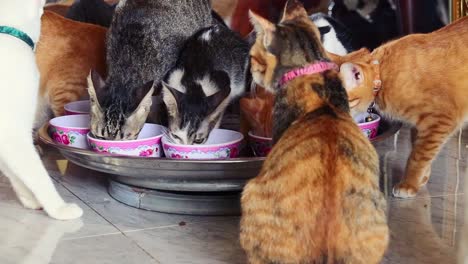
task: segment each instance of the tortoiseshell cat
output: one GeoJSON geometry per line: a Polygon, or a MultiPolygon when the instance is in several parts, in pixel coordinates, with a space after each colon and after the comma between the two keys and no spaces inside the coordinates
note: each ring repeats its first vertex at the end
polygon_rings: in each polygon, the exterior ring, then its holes
{"type": "Polygon", "coordinates": [[[342,85],[336,70],[328,68],[306,75],[300,75],[285,83],[282,76],[289,76],[290,71],[298,72],[317,63],[329,61],[321,44],[319,31],[309,19],[302,5],[296,1],[288,1],[281,24],[275,25],[252,13],[251,18],[257,32],[257,40],[251,51],[252,61],[252,71],[255,81],[276,93],[274,117],[274,139],[276,143],[266,160],[259,175],[247,184],[242,195],[242,212],[240,242],[247,254],[249,263],[256,264],[350,263],[355,264],[375,264],[380,262],[388,244],[389,232],[386,220],[386,203],[378,185],[379,170],[377,153],[369,141],[362,133],[349,114],[346,92],[342,85]]]}
{"type": "Polygon", "coordinates": [[[336,56],[336,62],[341,64],[341,72],[353,112],[363,112],[375,100],[377,108],[387,116],[407,122],[415,127],[413,149],[408,161],[405,175],[402,181],[392,189],[394,196],[403,198],[414,197],[420,188],[428,182],[431,172],[431,163],[449,136],[461,126],[468,116],[468,53],[466,48],[468,41],[468,18],[464,18],[433,33],[410,35],[377,48],[371,53],[364,49],[340,58],[336,56]],[[374,81],[381,81],[382,89],[374,95],[374,81]],[[376,61],[380,64],[372,64],[376,61]]]}

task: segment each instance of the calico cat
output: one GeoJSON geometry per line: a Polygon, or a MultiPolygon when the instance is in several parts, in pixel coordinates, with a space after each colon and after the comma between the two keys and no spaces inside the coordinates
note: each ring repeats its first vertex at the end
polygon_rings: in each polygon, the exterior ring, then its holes
{"type": "Polygon", "coordinates": [[[24,207],[32,209],[44,209],[50,217],[62,220],[72,219],[80,217],[84,211],[75,204],[66,204],[58,193],[34,147],[31,135],[39,83],[39,74],[34,56],[34,50],[40,34],[41,17],[45,0],[28,1],[24,0],[1,0],[0,5],[0,22],[2,33],[0,33],[0,87],[5,95],[0,98],[0,118],[2,122],[0,142],[0,171],[9,179],[16,194],[24,207]],[[10,27],[10,33],[5,31],[6,27],[10,27]]]}
{"type": "Polygon", "coordinates": [[[317,13],[310,16],[310,17],[320,31],[322,44],[327,51],[339,55],[345,55],[355,50],[355,44],[351,35],[351,32],[343,25],[331,17],[326,15],[322,13],[317,13]]]}
{"type": "MultiPolygon", "coordinates": [[[[333,18],[322,13],[316,13],[312,15],[311,14],[310,18],[318,28],[321,35],[321,40],[324,47],[327,51],[337,55],[345,55],[352,51],[356,50],[357,44],[348,28],[347,28],[339,22],[334,19],[333,18]]],[[[253,44],[255,41],[255,30],[249,34],[247,38],[249,43],[253,44]]]]}
{"type": "Polygon", "coordinates": [[[114,11],[116,5],[111,5],[107,4],[104,0],[76,0],[66,13],[66,18],[68,18],[77,21],[89,23],[99,25],[105,27],[109,27],[111,22],[114,11]]]}
{"type": "Polygon", "coordinates": [[[431,172],[431,163],[448,137],[468,118],[468,72],[466,43],[468,43],[468,18],[465,18],[430,34],[420,34],[410,35],[377,48],[371,53],[364,49],[357,51],[346,56],[333,58],[341,67],[341,73],[349,96],[350,104],[354,112],[364,112],[374,100],[379,111],[389,117],[407,122],[414,126],[417,132],[412,151],[408,161],[405,175],[400,183],[394,187],[393,194],[397,197],[406,198],[415,196],[421,186],[425,185],[429,179],[431,172]],[[453,66],[448,70],[447,65],[453,66]]]}
{"type": "Polygon", "coordinates": [[[220,25],[214,25],[198,32],[186,42],[175,67],[169,72],[163,85],[163,98],[169,114],[169,135],[172,140],[180,144],[203,144],[207,139],[212,129],[218,128],[228,104],[243,94],[249,79],[249,44],[227,27],[220,25]]]}
{"type": "Polygon", "coordinates": [[[276,93],[273,139],[276,143],[263,165],[259,175],[247,184],[242,194],[242,216],[240,228],[240,241],[250,264],[352,263],[357,264],[376,264],[380,262],[388,244],[389,232],[386,220],[386,203],[378,184],[379,170],[377,153],[369,141],[362,133],[349,114],[346,92],[342,85],[337,71],[329,61],[321,44],[319,31],[310,20],[302,6],[296,1],[288,1],[283,19],[276,25],[252,13],[251,19],[258,34],[257,40],[251,51],[253,79],[276,93]],[[306,68],[310,73],[303,74],[306,68]]]}
{"type": "Polygon", "coordinates": [[[42,20],[41,36],[36,51],[36,61],[41,75],[38,102],[34,127],[37,129],[52,116],[60,116],[64,114],[64,107],[67,103],[79,100],[87,97],[87,77],[91,69],[95,69],[104,76],[106,72],[105,54],[106,46],[105,48],[106,29],[98,26],[73,21],[51,12],[45,10],[42,20]]]}
{"type": "Polygon", "coordinates": [[[152,102],[151,97],[154,91],[159,88],[163,78],[170,69],[174,67],[179,53],[185,41],[196,32],[201,29],[212,25],[214,21],[211,15],[211,10],[209,0],[162,0],[158,1],[144,0],[126,0],[119,3],[116,8],[107,39],[107,54],[108,76],[105,82],[96,72],[92,72],[88,78],[91,107],[91,133],[98,138],[110,140],[131,140],[137,137],[148,115],[152,102]]]}

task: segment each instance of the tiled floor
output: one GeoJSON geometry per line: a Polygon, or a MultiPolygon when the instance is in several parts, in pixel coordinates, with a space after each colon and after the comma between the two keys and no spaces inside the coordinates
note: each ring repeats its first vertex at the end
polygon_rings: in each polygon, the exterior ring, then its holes
{"type": "MultiPolygon", "coordinates": [[[[162,214],[134,209],[115,201],[106,193],[106,176],[69,164],[63,176],[58,168],[57,161],[63,159],[57,154],[49,150],[44,160],[60,192],[66,200],[78,203],[85,211],[84,217],[78,221],[62,222],[51,220],[41,211],[24,210],[19,204],[7,180],[0,176],[0,264],[20,263],[31,264],[54,263],[60,264],[79,263],[108,263],[112,264],[135,263],[141,264],[152,263],[165,263],[169,264],[190,263],[210,264],[219,263],[245,263],[245,258],[238,244],[238,217],[197,217],[162,214]]],[[[448,264],[455,263],[455,251],[463,223],[464,205],[464,177],[468,172],[466,159],[468,155],[468,130],[461,134],[457,133],[451,138],[433,165],[431,180],[415,199],[399,200],[389,197],[389,222],[391,230],[391,244],[383,263],[437,264],[441,263],[448,264]]],[[[391,186],[397,182],[402,175],[409,151],[409,129],[403,128],[398,136],[377,144],[377,148],[381,154],[382,184],[386,194],[391,193],[391,186]]]]}

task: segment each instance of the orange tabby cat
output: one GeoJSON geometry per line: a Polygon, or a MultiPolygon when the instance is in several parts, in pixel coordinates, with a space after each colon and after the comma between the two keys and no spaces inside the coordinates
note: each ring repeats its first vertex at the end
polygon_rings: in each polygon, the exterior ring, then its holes
{"type": "Polygon", "coordinates": [[[329,60],[321,44],[318,30],[310,20],[301,4],[296,1],[288,1],[283,19],[278,26],[254,14],[250,14],[257,33],[257,40],[251,51],[252,61],[252,71],[255,81],[276,93],[274,116],[274,139],[277,143],[267,158],[258,176],[247,184],[242,195],[242,212],[240,241],[250,264],[285,264],[326,263],[375,264],[380,262],[388,244],[389,233],[385,215],[386,203],[378,184],[379,170],[377,153],[369,141],[362,133],[350,116],[346,93],[336,70],[329,67],[323,70],[304,75],[300,74],[286,82],[282,82],[284,74],[329,60]]]}
{"type": "Polygon", "coordinates": [[[41,76],[40,85],[39,100],[35,127],[41,126],[44,121],[48,119],[47,109],[52,110],[54,116],[59,116],[64,114],[64,105],[70,102],[75,101],[87,96],[87,77],[91,69],[97,69],[100,74],[106,74],[105,53],[105,47],[106,29],[98,26],[72,21],[52,12],[46,11],[42,17],[42,23],[41,36],[37,46],[36,55],[36,59],[41,76]]]}
{"type": "Polygon", "coordinates": [[[272,121],[274,100],[274,96],[264,88],[257,86],[255,93],[249,96],[244,97],[240,101],[241,118],[245,119],[246,122],[241,122],[241,132],[246,136],[249,131],[252,131],[254,135],[264,137],[271,137],[272,129],[272,121]]]}
{"type": "Polygon", "coordinates": [[[335,57],[336,61],[341,64],[341,72],[349,97],[351,107],[354,112],[364,112],[374,99],[378,109],[387,116],[410,123],[415,127],[413,149],[408,161],[404,178],[393,190],[394,196],[403,198],[414,197],[421,186],[425,185],[429,179],[431,172],[431,163],[448,137],[458,128],[462,125],[468,114],[468,18],[464,18],[433,33],[411,35],[384,45],[376,49],[371,53],[364,49],[343,57],[335,57]],[[373,92],[374,81],[381,82],[381,89],[373,92]]]}

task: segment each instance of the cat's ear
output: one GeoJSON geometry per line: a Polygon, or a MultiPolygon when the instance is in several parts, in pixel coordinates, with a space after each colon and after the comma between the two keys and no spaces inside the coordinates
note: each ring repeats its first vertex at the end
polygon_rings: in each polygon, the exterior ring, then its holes
{"type": "Polygon", "coordinates": [[[154,81],[150,81],[145,83],[142,87],[138,88],[136,94],[135,93],[136,98],[140,103],[130,116],[127,117],[125,123],[125,129],[124,133],[129,134],[138,134],[146,120],[150,111],[152,103],[152,96],[154,92],[154,81]]]}
{"type": "Polygon", "coordinates": [[[210,113],[207,119],[209,124],[213,125],[217,122],[220,122],[220,119],[223,113],[230,101],[229,94],[230,96],[231,89],[228,87],[206,98],[207,102],[210,107],[211,108],[216,109],[211,113],[210,113]]]}
{"type": "Polygon", "coordinates": [[[162,84],[162,88],[163,100],[167,108],[169,116],[176,117],[178,114],[178,106],[184,95],[183,93],[172,87],[170,85],[163,81],[162,84]]]}
{"type": "Polygon", "coordinates": [[[253,26],[257,36],[258,38],[259,36],[263,37],[263,44],[266,48],[267,47],[271,44],[273,37],[274,32],[276,31],[276,27],[273,23],[266,19],[249,10],[249,15],[251,23],[253,26]]]}
{"type": "Polygon", "coordinates": [[[364,72],[361,67],[355,64],[351,63],[345,63],[340,66],[340,73],[343,83],[344,86],[347,91],[350,91],[360,86],[364,83],[366,76],[365,78],[364,72]]]}
{"type": "Polygon", "coordinates": [[[146,83],[143,86],[136,90],[136,99],[137,103],[139,101],[140,103],[138,107],[147,107],[147,106],[151,107],[152,102],[152,98],[155,88],[155,86],[154,81],[150,81],[146,83]]]}
{"type": "Polygon", "coordinates": [[[88,86],[88,91],[90,99],[91,105],[95,104],[100,108],[100,100],[101,95],[105,92],[103,90],[105,86],[105,82],[99,74],[93,68],[87,78],[88,86]]]}
{"type": "Polygon", "coordinates": [[[281,22],[287,21],[289,20],[293,20],[306,18],[308,21],[308,15],[302,3],[297,0],[288,0],[285,6],[281,20],[281,22]]]}
{"type": "Polygon", "coordinates": [[[322,36],[330,32],[331,28],[330,26],[321,26],[323,27],[318,27],[319,31],[322,36]]]}

